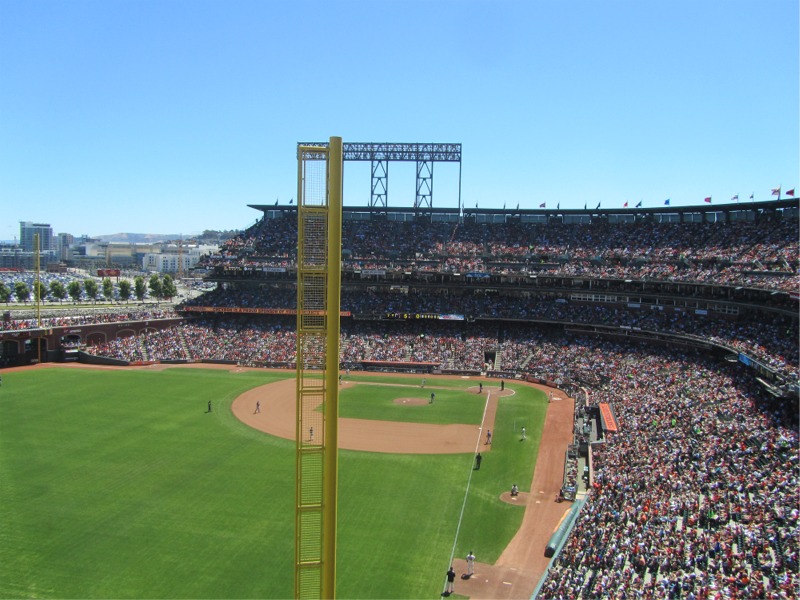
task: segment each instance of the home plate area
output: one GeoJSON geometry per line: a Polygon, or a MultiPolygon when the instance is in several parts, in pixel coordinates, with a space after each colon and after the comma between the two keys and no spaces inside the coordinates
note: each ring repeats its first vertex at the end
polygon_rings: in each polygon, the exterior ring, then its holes
{"type": "Polygon", "coordinates": [[[474,572],[472,576],[467,575],[466,561],[462,559],[454,559],[454,568],[460,576],[455,582],[455,594],[459,595],[468,596],[473,600],[490,600],[500,598],[511,598],[522,597],[521,592],[527,592],[529,598],[530,580],[534,573],[530,573],[511,566],[495,565],[490,565],[478,562],[474,562],[474,572]],[[515,586],[519,587],[518,593],[515,593],[515,586]]]}

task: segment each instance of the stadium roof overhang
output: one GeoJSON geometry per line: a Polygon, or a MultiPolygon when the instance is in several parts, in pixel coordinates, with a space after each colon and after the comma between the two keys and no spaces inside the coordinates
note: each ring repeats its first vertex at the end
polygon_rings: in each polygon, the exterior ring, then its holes
{"type": "MultiPolygon", "coordinates": [[[[626,215],[643,216],[659,214],[664,215],[706,214],[711,213],[730,213],[744,211],[769,212],[800,207],[800,199],[785,199],[781,200],[713,205],[708,204],[676,207],[670,206],[662,206],[642,208],[550,209],[545,208],[529,209],[521,208],[502,209],[494,208],[463,208],[460,212],[457,207],[421,207],[343,206],[343,213],[369,213],[374,215],[399,214],[429,215],[440,214],[456,215],[461,214],[466,217],[484,215],[513,217],[522,216],[541,216],[554,217],[571,215],[580,216],[597,216],[626,215]]],[[[248,207],[261,211],[294,212],[297,208],[292,204],[276,204],[272,205],[260,204],[248,204],[248,207]]]]}

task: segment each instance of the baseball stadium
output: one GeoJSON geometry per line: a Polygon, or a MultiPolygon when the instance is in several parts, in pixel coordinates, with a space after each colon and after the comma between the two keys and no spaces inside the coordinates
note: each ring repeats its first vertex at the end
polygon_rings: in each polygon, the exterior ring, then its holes
{"type": "MultiPolygon", "coordinates": [[[[799,585],[798,344],[800,205],[794,197],[720,206],[595,208],[573,209],[488,209],[433,206],[433,163],[460,164],[460,144],[344,145],[343,160],[372,162],[372,195],[367,206],[340,206],[341,258],[322,264],[341,291],[337,303],[322,293],[325,320],[336,324],[338,336],[325,336],[321,351],[304,337],[302,316],[311,303],[304,247],[313,229],[304,218],[303,186],[295,204],[251,205],[258,219],[203,260],[198,270],[208,290],[179,302],[121,302],[96,308],[91,304],[9,307],[0,326],[0,506],[0,598],[303,598],[303,543],[333,544],[336,567],[334,596],[345,598],[797,598],[799,585]],[[325,515],[305,511],[302,500],[330,490],[329,483],[309,480],[305,462],[331,460],[336,467],[335,539],[325,527],[325,515]],[[417,162],[417,195],[412,207],[388,207],[388,162],[417,162]],[[321,542],[308,523],[323,524],[321,542]]],[[[4,283],[32,275],[4,272],[4,283]]]]}

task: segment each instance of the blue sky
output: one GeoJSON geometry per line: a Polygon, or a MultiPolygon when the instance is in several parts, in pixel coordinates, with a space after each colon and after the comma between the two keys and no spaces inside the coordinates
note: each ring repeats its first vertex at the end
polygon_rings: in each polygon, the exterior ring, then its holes
{"type": "MultiPolygon", "coordinates": [[[[20,219],[51,223],[55,231],[94,235],[119,232],[184,233],[248,227],[260,215],[247,204],[287,202],[296,195],[296,142],[342,137],[345,142],[461,142],[463,206],[582,208],[585,203],[611,208],[642,201],[643,206],[701,204],[708,195],[718,205],[735,196],[769,202],[773,187],[799,187],[798,0],[594,0],[291,1],[0,1],[0,240],[18,236],[20,219]]],[[[414,164],[389,164],[389,206],[413,206],[415,191],[414,164]]],[[[369,163],[345,163],[345,205],[369,205],[369,163]]],[[[435,164],[433,206],[458,206],[458,166],[435,164]]]]}

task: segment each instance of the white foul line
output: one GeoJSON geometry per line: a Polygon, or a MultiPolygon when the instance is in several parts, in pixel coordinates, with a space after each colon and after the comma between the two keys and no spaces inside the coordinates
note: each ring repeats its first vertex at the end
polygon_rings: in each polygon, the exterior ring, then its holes
{"type": "MultiPolygon", "coordinates": [[[[470,460],[470,468],[464,496],[458,521],[454,540],[448,565],[452,565],[455,553],[455,550],[465,509],[471,482],[472,475],[475,469],[472,466],[472,457],[470,460]]],[[[482,436],[483,425],[485,421],[490,396],[490,392],[487,392],[486,400],[482,417],[481,424],[479,428],[474,454],[477,454],[478,449],[479,449],[482,436]]],[[[446,582],[443,590],[446,589],[446,582]]]]}

